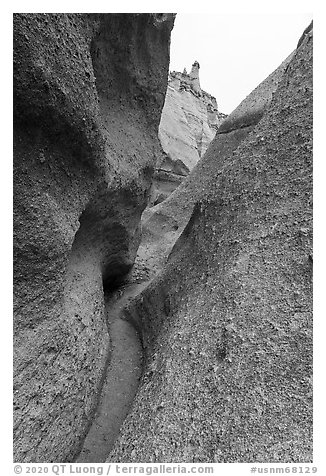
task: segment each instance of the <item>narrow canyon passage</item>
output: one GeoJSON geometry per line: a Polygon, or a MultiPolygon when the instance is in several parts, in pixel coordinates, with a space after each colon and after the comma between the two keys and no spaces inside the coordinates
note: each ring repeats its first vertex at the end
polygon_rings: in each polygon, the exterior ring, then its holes
{"type": "MultiPolygon", "coordinates": [[[[299,39],[295,35],[287,58],[225,118],[215,97],[201,89],[197,59],[190,70],[172,71],[171,34],[176,14],[14,13],[14,214],[14,284],[13,461],[20,464],[55,463],[183,464],[188,463],[315,463],[313,449],[313,98],[313,45],[312,22],[299,39]]],[[[288,17],[285,29],[272,28],[271,49],[254,56],[254,65],[262,65],[293,25],[288,17]]],[[[212,79],[219,96],[225,96],[217,81],[231,72],[221,66],[219,52],[208,57],[219,68],[212,79]]],[[[231,73],[230,91],[233,100],[246,77],[231,73]]],[[[232,42],[224,41],[228,65],[240,64],[232,59],[232,42]]],[[[196,20],[191,37],[200,39],[199,29],[205,22],[196,20]]],[[[253,26],[256,43],[269,35],[253,26]]],[[[204,47],[205,54],[218,40],[204,47]]],[[[249,22],[241,20],[246,33],[249,22]]]]}
{"type": "Polygon", "coordinates": [[[105,310],[109,335],[111,341],[106,374],[97,409],[94,418],[78,455],[73,461],[80,463],[95,463],[105,462],[111,451],[118,437],[122,424],[132,408],[143,370],[143,350],[138,323],[132,322],[130,313],[125,312],[129,306],[150,284],[159,273],[172,245],[180,234],[181,230],[165,230],[166,224],[160,224],[151,227],[151,231],[162,235],[163,244],[152,238],[147,238],[148,229],[146,218],[151,208],[147,208],[143,215],[143,235],[133,269],[126,282],[114,290],[105,290],[105,310]]]}
{"type": "Polygon", "coordinates": [[[106,295],[106,312],[111,340],[111,350],[109,362],[99,404],[93,422],[85,439],[80,453],[74,461],[81,463],[104,462],[113,446],[123,422],[129,412],[137,390],[142,371],[142,347],[140,338],[133,324],[123,319],[123,312],[128,302],[136,296],[147,286],[148,282],[126,284],[122,289],[106,295]]]}

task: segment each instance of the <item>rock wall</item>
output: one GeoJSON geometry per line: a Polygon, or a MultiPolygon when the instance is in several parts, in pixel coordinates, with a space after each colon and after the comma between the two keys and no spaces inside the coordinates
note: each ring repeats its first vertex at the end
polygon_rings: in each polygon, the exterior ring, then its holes
{"type": "Polygon", "coordinates": [[[300,40],[297,50],[278,78],[278,84],[271,100],[265,101],[263,114],[257,114],[249,132],[239,141],[235,131],[225,130],[234,146],[224,155],[220,147],[221,133],[216,136],[204,158],[215,157],[215,165],[205,170],[212,177],[196,195],[196,203],[189,222],[175,245],[164,270],[130,309],[133,318],[141,322],[147,357],[147,366],[132,412],[127,419],[108,461],[135,462],[260,462],[303,463],[312,462],[312,31],[310,26],[300,40]]]}
{"type": "MultiPolygon", "coordinates": [[[[232,154],[259,122],[268,108],[285,70],[294,54],[293,52],[283,61],[281,65],[250,93],[230,115],[222,122],[217,131],[215,138],[202,158],[196,165],[192,171],[177,188],[170,189],[173,193],[166,197],[164,201],[146,209],[142,217],[143,240],[140,246],[147,259],[151,260],[156,268],[163,265],[170,250],[188,222],[198,200],[204,197],[214,184],[216,180],[216,167],[222,168],[229,161],[232,154]]],[[[159,185],[162,189],[162,180],[159,185]]]]}
{"type": "Polygon", "coordinates": [[[161,111],[163,107],[168,74],[170,33],[173,26],[174,14],[14,14],[14,365],[14,460],[22,462],[53,462],[71,461],[78,451],[92,419],[107,362],[110,342],[104,311],[103,284],[111,286],[129,271],[135,258],[140,238],[139,225],[141,213],[146,205],[154,166],[160,150],[157,135],[161,111]]]}
{"type": "Polygon", "coordinates": [[[159,129],[159,136],[163,149],[168,157],[157,164],[157,168],[176,173],[187,175],[204,154],[209,144],[214,137],[219,125],[226,116],[218,111],[216,98],[201,89],[199,79],[199,63],[195,62],[189,75],[185,72],[170,72],[167,91],[159,129]]]}
{"type": "Polygon", "coordinates": [[[194,167],[204,154],[215,135],[220,124],[226,116],[218,110],[216,98],[201,89],[199,77],[199,64],[196,60],[189,75],[185,69],[183,73],[174,71],[169,74],[168,86],[159,129],[159,137],[163,151],[157,163],[155,177],[155,184],[162,196],[160,201],[176,188],[183,179],[194,167]]]}

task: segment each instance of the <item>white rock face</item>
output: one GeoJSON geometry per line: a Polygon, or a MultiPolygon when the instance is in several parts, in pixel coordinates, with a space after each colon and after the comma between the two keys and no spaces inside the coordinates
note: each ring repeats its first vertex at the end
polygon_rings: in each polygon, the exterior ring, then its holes
{"type": "Polygon", "coordinates": [[[176,72],[170,72],[164,108],[163,108],[159,130],[159,137],[164,151],[167,155],[157,165],[157,169],[183,175],[187,175],[203,155],[214,136],[219,125],[226,116],[218,111],[217,103],[215,98],[201,89],[199,79],[199,63],[195,62],[189,75],[184,69],[184,73],[176,72]]]}

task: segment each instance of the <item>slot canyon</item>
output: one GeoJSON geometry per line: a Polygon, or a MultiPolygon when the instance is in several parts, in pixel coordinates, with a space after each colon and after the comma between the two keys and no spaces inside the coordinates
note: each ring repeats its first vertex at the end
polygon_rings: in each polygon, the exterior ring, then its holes
{"type": "Polygon", "coordinates": [[[14,461],[24,463],[76,462],[175,463],[312,462],[312,261],[312,24],[305,29],[294,51],[228,115],[219,110],[218,99],[201,88],[196,57],[190,71],[169,72],[170,40],[176,14],[14,13],[14,382],[14,461]]]}

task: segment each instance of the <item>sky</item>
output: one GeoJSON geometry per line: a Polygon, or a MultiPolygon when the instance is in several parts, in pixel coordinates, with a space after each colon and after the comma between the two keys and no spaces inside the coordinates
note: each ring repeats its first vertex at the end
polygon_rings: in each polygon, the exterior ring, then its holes
{"type": "Polygon", "coordinates": [[[307,9],[307,13],[287,14],[248,14],[228,15],[215,12],[209,14],[205,13],[177,13],[176,19],[171,38],[170,57],[170,70],[183,71],[184,66],[189,73],[193,62],[197,60],[200,65],[200,81],[202,89],[216,97],[219,110],[224,113],[230,114],[248,94],[262,81],[279,66],[282,61],[294,50],[301,35],[314,16],[307,9]]]}

